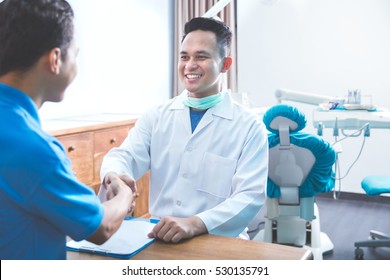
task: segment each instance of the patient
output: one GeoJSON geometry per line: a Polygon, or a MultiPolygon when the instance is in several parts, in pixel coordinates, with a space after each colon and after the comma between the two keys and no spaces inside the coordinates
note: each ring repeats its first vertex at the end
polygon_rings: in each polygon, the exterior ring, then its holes
{"type": "Polygon", "coordinates": [[[100,191],[110,190],[109,182],[121,176],[133,183],[150,169],[149,214],[160,221],[149,235],[168,242],[176,242],[206,233],[235,237],[248,238],[247,227],[260,209],[265,199],[264,190],[267,178],[268,164],[268,145],[265,127],[256,116],[233,101],[228,93],[221,91],[222,75],[228,71],[232,63],[229,53],[232,34],[229,27],[219,21],[208,18],[195,18],[186,23],[181,46],[178,67],[179,74],[186,89],[182,94],[155,108],[144,114],[137,122],[122,145],[110,151],[104,159],[101,172],[103,186],[100,191]]]}
{"type": "Polygon", "coordinates": [[[70,162],[61,144],[55,138],[42,131],[38,110],[46,101],[58,102],[63,99],[65,90],[75,77],[77,72],[76,57],[78,50],[74,35],[73,10],[65,0],[6,0],[0,3],[0,156],[0,259],[66,259],[66,235],[78,241],[84,239],[100,244],[109,239],[119,227],[124,218],[132,209],[134,186],[129,186],[115,178],[107,182],[110,187],[112,199],[102,204],[92,190],[78,181],[72,172],[70,162]]]}

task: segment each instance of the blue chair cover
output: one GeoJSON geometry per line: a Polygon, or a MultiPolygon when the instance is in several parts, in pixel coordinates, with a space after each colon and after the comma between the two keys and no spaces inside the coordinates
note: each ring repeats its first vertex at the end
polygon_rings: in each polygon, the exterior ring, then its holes
{"type": "Polygon", "coordinates": [[[390,176],[368,176],[363,179],[362,184],[361,182],[362,187],[367,194],[367,195],[372,196],[379,195],[383,193],[390,193],[390,176]]]}
{"type": "Polygon", "coordinates": [[[284,117],[293,121],[297,124],[297,128],[291,131],[292,132],[297,132],[303,129],[306,125],[306,116],[295,107],[289,105],[283,104],[279,104],[274,106],[267,110],[263,117],[263,121],[266,126],[267,130],[274,134],[279,134],[279,133],[278,129],[275,129],[271,127],[272,120],[277,117],[284,117]]]}
{"type": "MultiPolygon", "coordinates": [[[[303,113],[296,108],[286,104],[279,104],[269,109],[264,116],[263,120],[267,128],[271,132],[268,136],[269,144],[269,148],[273,148],[280,143],[279,134],[278,136],[279,131],[270,127],[271,122],[275,117],[282,116],[287,118],[297,123],[297,128],[290,133],[290,143],[303,148],[309,149],[313,154],[316,159],[314,166],[299,189],[299,197],[311,197],[321,192],[330,192],[334,187],[335,182],[332,167],[336,159],[336,153],[329,143],[316,135],[300,132],[306,125],[306,119],[303,113]]],[[[274,198],[280,197],[280,187],[269,178],[268,177],[267,188],[267,197],[274,198]]]]}

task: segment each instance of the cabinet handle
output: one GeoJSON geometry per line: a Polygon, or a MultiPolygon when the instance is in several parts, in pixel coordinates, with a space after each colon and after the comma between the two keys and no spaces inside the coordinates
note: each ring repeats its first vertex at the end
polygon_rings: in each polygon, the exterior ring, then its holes
{"type": "Polygon", "coordinates": [[[110,140],[110,144],[115,144],[116,142],[116,138],[111,138],[110,140]]]}
{"type": "Polygon", "coordinates": [[[75,150],[77,148],[73,145],[68,147],[68,151],[69,153],[75,150]]]}

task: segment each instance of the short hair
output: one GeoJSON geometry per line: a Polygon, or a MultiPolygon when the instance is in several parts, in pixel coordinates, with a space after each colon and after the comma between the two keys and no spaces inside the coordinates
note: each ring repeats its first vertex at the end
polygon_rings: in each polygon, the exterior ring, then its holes
{"type": "Polygon", "coordinates": [[[52,49],[57,47],[61,49],[61,58],[65,60],[67,55],[67,51],[71,44],[74,34],[74,22],[73,24],[74,13],[71,7],[67,1],[63,0],[4,0],[0,5],[0,76],[12,71],[25,71],[32,67],[39,59],[44,54],[52,49]]]}
{"type": "Polygon", "coordinates": [[[190,32],[198,30],[209,31],[213,32],[216,36],[218,46],[219,45],[221,57],[229,56],[232,37],[232,33],[230,29],[224,22],[211,18],[200,17],[196,17],[187,22],[184,27],[184,34],[182,39],[182,43],[185,38],[190,32]]]}

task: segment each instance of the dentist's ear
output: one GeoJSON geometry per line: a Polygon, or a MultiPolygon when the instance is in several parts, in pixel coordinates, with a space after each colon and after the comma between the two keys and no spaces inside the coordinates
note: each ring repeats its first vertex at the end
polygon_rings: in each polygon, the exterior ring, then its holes
{"type": "Polygon", "coordinates": [[[223,65],[221,71],[223,73],[227,72],[230,68],[232,64],[232,57],[228,56],[229,57],[225,57],[223,65]]]}
{"type": "Polygon", "coordinates": [[[60,68],[62,63],[61,58],[61,50],[58,48],[54,48],[50,51],[49,56],[50,69],[54,74],[58,75],[60,72],[60,68]]]}

